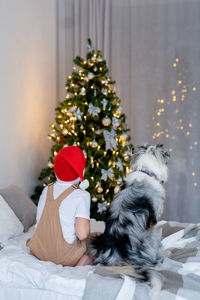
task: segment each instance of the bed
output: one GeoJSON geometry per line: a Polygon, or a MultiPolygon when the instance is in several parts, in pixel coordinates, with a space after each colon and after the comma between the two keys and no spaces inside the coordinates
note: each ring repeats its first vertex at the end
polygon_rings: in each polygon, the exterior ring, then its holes
{"type": "MultiPolygon", "coordinates": [[[[0,300],[7,300],[80,300],[80,299],[87,300],[146,300],[151,299],[152,291],[148,284],[144,283],[138,282],[133,277],[123,270],[119,271],[100,266],[68,267],[63,267],[50,262],[41,261],[29,254],[29,248],[26,247],[26,240],[32,236],[34,229],[33,221],[35,212],[31,202],[27,206],[27,196],[20,194],[21,208],[18,212],[13,208],[16,214],[23,224],[19,226],[19,232],[1,242],[0,259],[0,300]],[[25,206],[23,201],[26,201],[26,211],[22,212],[25,206]],[[29,216],[28,220],[24,217],[28,214],[29,216]],[[26,230],[22,229],[26,226],[26,230]]],[[[160,221],[156,226],[158,231],[162,232],[162,244],[164,249],[170,253],[170,257],[165,257],[163,263],[157,268],[163,279],[162,289],[158,292],[157,299],[168,300],[196,300],[200,299],[200,224],[190,224],[174,222],[160,221]]],[[[104,223],[91,220],[92,231],[102,231],[104,227],[104,223]]],[[[7,202],[9,193],[0,190],[0,195],[3,195],[7,202]]],[[[11,190],[16,194],[16,188],[11,190]]],[[[17,226],[13,222],[15,230],[17,226]]],[[[18,209],[20,205],[18,200],[18,209]]]]}
{"type": "MultiPolygon", "coordinates": [[[[0,252],[0,300],[6,300],[13,299],[13,294],[15,300],[28,300],[36,299],[49,300],[53,299],[60,300],[64,299],[73,300],[85,299],[89,300],[110,299],[125,300],[142,299],[150,299],[150,287],[144,283],[138,283],[131,277],[123,274],[102,272],[102,267],[98,266],[70,267],[64,267],[48,262],[40,261],[29,254],[29,251],[25,244],[27,239],[31,236],[34,230],[34,225],[26,233],[22,233],[7,241],[1,244],[3,248],[0,252]]],[[[162,243],[164,248],[170,250],[172,254],[170,258],[165,258],[163,264],[158,268],[163,277],[163,285],[161,290],[158,295],[158,299],[167,300],[182,300],[187,299],[196,300],[200,299],[200,224],[185,224],[173,222],[160,221],[157,226],[162,229],[163,233],[162,243]]]]}

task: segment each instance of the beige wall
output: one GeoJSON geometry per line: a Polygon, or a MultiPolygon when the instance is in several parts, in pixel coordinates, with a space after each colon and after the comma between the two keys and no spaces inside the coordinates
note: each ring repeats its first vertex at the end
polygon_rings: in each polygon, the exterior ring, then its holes
{"type": "Polygon", "coordinates": [[[54,111],[56,100],[56,0],[0,0],[0,99],[0,187],[5,187],[11,183],[19,186],[30,195],[37,182],[37,178],[42,167],[47,165],[50,144],[47,138],[49,130],[49,125],[53,120],[55,115],[54,111]]]}

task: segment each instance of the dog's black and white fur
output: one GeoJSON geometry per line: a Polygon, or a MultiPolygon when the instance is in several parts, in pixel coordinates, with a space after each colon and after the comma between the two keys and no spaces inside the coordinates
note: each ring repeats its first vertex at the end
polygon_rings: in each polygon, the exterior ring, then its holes
{"type": "Polygon", "coordinates": [[[96,257],[95,263],[110,266],[117,266],[129,264],[133,265],[136,271],[144,276],[148,279],[148,270],[154,268],[161,260],[160,249],[160,241],[157,236],[153,227],[156,223],[163,210],[163,205],[165,198],[165,191],[163,185],[167,180],[167,163],[169,156],[168,151],[160,144],[154,146],[146,145],[139,147],[134,156],[131,170],[120,189],[112,201],[107,215],[105,231],[102,235],[96,237],[91,241],[90,250],[91,255],[96,257]]]}

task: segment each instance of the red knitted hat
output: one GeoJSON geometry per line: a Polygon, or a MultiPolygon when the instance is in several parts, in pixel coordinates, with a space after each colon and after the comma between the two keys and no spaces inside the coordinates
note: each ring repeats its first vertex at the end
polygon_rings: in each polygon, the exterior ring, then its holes
{"type": "Polygon", "coordinates": [[[55,173],[58,178],[59,179],[63,181],[72,181],[80,177],[81,181],[85,180],[84,179],[83,176],[83,172],[85,167],[86,161],[84,154],[82,150],[76,146],[69,146],[61,149],[57,154],[55,158],[54,165],[54,169],[55,173]]]}

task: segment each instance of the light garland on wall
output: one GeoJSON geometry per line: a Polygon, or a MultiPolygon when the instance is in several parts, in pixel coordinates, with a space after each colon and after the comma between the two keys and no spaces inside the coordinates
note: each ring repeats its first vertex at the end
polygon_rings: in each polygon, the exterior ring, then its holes
{"type": "MultiPolygon", "coordinates": [[[[178,79],[177,79],[175,87],[171,90],[170,95],[167,99],[162,98],[156,99],[156,110],[154,115],[152,116],[153,126],[155,130],[152,136],[152,139],[157,142],[161,139],[165,139],[170,140],[169,144],[171,144],[168,151],[173,152],[172,144],[178,141],[178,134],[185,138],[185,146],[189,148],[191,151],[198,147],[199,147],[199,142],[195,136],[195,132],[193,128],[193,124],[194,120],[187,120],[185,113],[185,108],[187,104],[190,108],[192,104],[191,102],[194,94],[200,91],[199,86],[199,82],[197,83],[186,84],[186,80],[185,71],[182,61],[177,57],[172,64],[172,70],[176,71],[178,79]],[[162,124],[163,114],[170,113],[168,112],[172,111],[172,117],[167,121],[168,125],[166,129],[162,124]],[[173,133],[177,131],[177,134],[173,133]]],[[[193,187],[200,188],[200,184],[197,178],[198,171],[192,170],[191,175],[193,178],[193,187]]],[[[193,166],[193,168],[197,166],[193,166]]]]}

